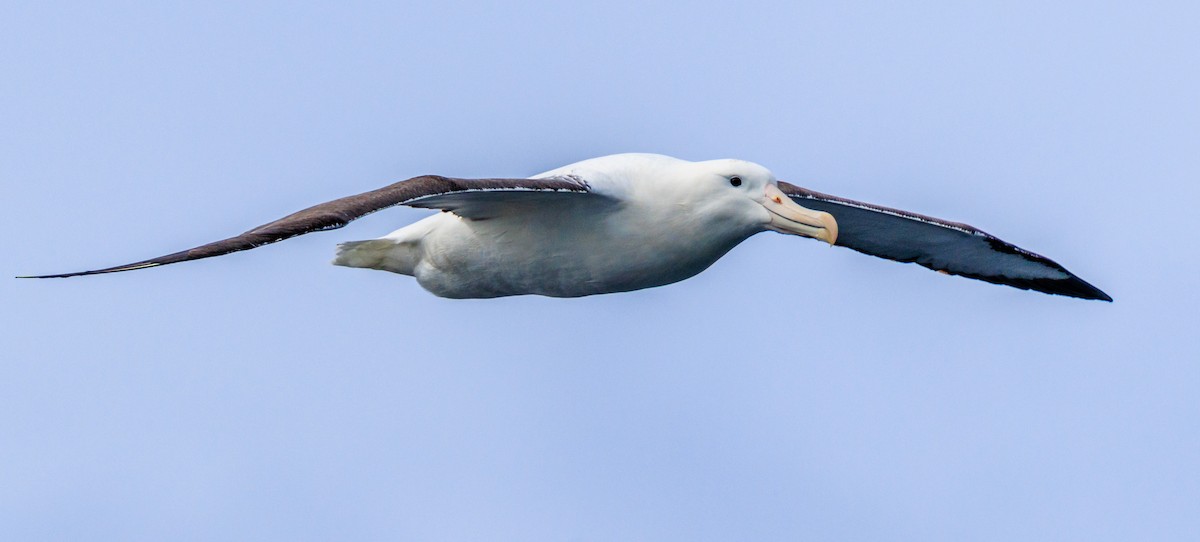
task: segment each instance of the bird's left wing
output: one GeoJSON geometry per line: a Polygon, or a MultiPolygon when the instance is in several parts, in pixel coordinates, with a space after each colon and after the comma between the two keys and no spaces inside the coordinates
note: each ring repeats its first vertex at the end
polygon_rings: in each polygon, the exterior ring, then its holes
{"type": "Polygon", "coordinates": [[[81,272],[23,277],[19,278],[58,278],[128,271],[217,256],[255,248],[308,233],[340,228],[352,221],[377,211],[398,205],[404,205],[451,210],[470,205],[473,199],[493,199],[502,194],[564,193],[589,194],[590,188],[586,181],[575,177],[567,176],[532,179],[460,179],[427,175],[394,183],[382,188],[316,205],[247,231],[239,235],[168,255],[123,265],[81,272]]]}
{"type": "Polygon", "coordinates": [[[1018,288],[1087,299],[1112,301],[1111,297],[1050,259],[1013,245],[969,225],[824,194],[779,181],[779,188],[793,200],[805,207],[830,213],[839,224],[836,244],[867,254],[901,262],[912,262],[946,274],[957,275],[1018,288]]]}

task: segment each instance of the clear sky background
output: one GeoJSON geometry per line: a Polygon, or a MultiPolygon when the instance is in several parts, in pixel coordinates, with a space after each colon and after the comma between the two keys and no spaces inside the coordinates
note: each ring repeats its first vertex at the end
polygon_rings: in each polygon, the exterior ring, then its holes
{"type": "Polygon", "coordinates": [[[429,213],[395,208],[347,227],[231,256],[139,272],[61,281],[0,280],[0,539],[32,540],[1200,540],[1200,327],[1196,225],[1200,153],[1200,9],[1193,3],[1032,2],[776,3],[439,3],[438,7],[354,5],[6,2],[0,9],[0,233],[4,275],[74,271],[157,256],[234,234],[300,208],[419,174],[521,176],[614,151],[658,152],[690,159],[736,157],[763,163],[782,179],[822,191],[967,222],[1058,261],[1116,298],[1112,304],[1049,296],[960,279],[772,233],[755,236],[697,278],[654,290],[570,300],[529,297],[467,302],[435,298],[406,276],[328,266],[337,241],[373,238],[429,213]]]}

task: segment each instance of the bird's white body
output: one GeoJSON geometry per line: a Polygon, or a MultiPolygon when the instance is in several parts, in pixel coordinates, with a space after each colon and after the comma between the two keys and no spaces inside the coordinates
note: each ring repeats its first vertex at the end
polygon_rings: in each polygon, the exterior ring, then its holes
{"type": "Polygon", "coordinates": [[[338,265],[379,269],[414,276],[422,287],[439,296],[455,298],[483,298],[527,294],[566,297],[635,290],[677,282],[701,272],[746,238],[766,229],[770,214],[760,205],[746,205],[750,201],[727,183],[727,176],[738,175],[760,185],[774,181],[769,171],[753,163],[735,160],[691,162],[653,154],[622,154],[586,160],[533,177],[572,176],[587,181],[594,195],[544,194],[515,201],[495,202],[476,219],[451,212],[440,212],[376,240],[343,244],[334,262],[338,265]]]}

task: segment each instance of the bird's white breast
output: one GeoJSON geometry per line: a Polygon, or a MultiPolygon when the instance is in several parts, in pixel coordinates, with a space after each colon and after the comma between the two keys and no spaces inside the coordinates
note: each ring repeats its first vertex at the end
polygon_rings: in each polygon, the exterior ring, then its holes
{"type": "Polygon", "coordinates": [[[345,244],[334,263],[357,267],[368,267],[412,275],[426,289],[442,297],[481,298],[528,294],[569,297],[634,290],[677,282],[701,272],[759,228],[755,223],[731,219],[699,184],[688,162],[660,155],[628,154],[585,160],[534,177],[569,176],[585,181],[590,188],[587,194],[530,194],[526,197],[490,200],[486,212],[469,219],[447,211],[427,218],[378,240],[345,244]]]}
{"type": "Polygon", "coordinates": [[[536,294],[557,297],[571,297],[639,289],[673,283],[701,272],[749,235],[704,225],[703,218],[683,209],[655,209],[653,205],[599,203],[581,198],[571,203],[507,213],[487,220],[468,220],[448,212],[435,215],[387,236],[397,242],[391,250],[408,252],[403,259],[415,262],[410,272],[424,288],[442,297],[475,298],[536,294]]]}

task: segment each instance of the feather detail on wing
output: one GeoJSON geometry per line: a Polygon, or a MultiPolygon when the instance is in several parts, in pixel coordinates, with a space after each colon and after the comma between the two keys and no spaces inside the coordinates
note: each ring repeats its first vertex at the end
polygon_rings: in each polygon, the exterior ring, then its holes
{"type": "Polygon", "coordinates": [[[316,205],[252,229],[236,236],[167,255],[123,265],[81,272],[23,277],[18,278],[58,278],[128,271],[217,256],[255,248],[308,233],[340,228],[352,221],[377,211],[398,205],[404,205],[451,210],[470,203],[472,198],[483,199],[500,194],[510,194],[518,199],[523,194],[560,193],[588,194],[590,187],[585,181],[576,177],[556,177],[536,179],[461,179],[427,175],[398,182],[382,188],[316,205]],[[435,198],[442,198],[440,204],[435,198]]]}
{"type": "Polygon", "coordinates": [[[836,244],[867,254],[900,262],[911,262],[946,274],[957,275],[1018,288],[1087,299],[1113,301],[1108,295],[1070,272],[1059,264],[1045,257],[1013,245],[969,225],[824,194],[779,181],[779,188],[801,206],[831,213],[838,223],[839,233],[836,244]]]}

